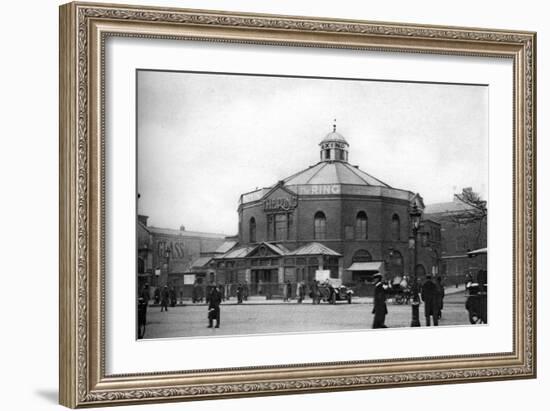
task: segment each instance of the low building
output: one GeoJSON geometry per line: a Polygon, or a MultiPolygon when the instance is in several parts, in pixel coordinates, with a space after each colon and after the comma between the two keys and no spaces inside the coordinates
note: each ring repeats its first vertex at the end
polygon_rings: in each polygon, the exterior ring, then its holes
{"type": "Polygon", "coordinates": [[[178,296],[182,295],[184,282],[186,283],[184,276],[194,261],[202,255],[215,252],[226,240],[226,235],[218,234],[188,231],[183,226],[178,229],[159,228],[147,225],[148,216],[139,215],[137,223],[137,266],[138,288],[147,282],[152,288],[152,293],[158,287],[166,285],[175,288],[178,296]]]}
{"type": "Polygon", "coordinates": [[[458,284],[463,283],[468,275],[475,277],[479,270],[487,270],[487,257],[482,258],[472,251],[483,249],[487,247],[487,218],[478,219],[460,218],[464,215],[468,215],[474,208],[455,197],[452,201],[427,205],[424,214],[425,218],[438,222],[441,226],[441,273],[447,284],[458,284]]]}

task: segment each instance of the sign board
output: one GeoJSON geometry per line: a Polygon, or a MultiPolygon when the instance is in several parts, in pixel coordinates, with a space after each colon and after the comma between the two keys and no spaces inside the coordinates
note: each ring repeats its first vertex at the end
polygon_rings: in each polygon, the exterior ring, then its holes
{"type": "Polygon", "coordinates": [[[161,274],[161,270],[157,268],[156,270],[155,268],[155,274],[156,276],[160,276],[161,274]]]}
{"type": "Polygon", "coordinates": [[[184,274],[184,278],[183,276],[184,281],[184,285],[192,285],[195,283],[196,279],[196,275],[194,274],[184,274]]]}
{"type": "Polygon", "coordinates": [[[293,196],[286,196],[288,197],[271,198],[264,200],[264,210],[269,211],[280,210],[287,211],[296,207],[297,205],[297,197],[293,196]]]}
{"type": "Polygon", "coordinates": [[[316,270],[315,275],[315,279],[321,283],[330,278],[330,270],[316,270]]]}

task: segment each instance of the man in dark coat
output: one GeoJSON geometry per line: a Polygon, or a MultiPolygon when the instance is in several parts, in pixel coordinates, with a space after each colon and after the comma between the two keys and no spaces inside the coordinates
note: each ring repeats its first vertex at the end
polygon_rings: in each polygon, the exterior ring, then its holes
{"type": "Polygon", "coordinates": [[[426,326],[430,326],[430,317],[433,317],[434,326],[438,326],[439,304],[439,298],[440,298],[436,284],[432,281],[431,276],[426,276],[426,280],[423,285],[421,291],[421,298],[424,303],[425,307],[426,326]]]}
{"type": "Polygon", "coordinates": [[[138,324],[137,331],[138,339],[142,339],[144,337],[146,322],[147,309],[150,297],[149,292],[149,285],[146,283],[142,289],[138,297],[138,324]]]}
{"type": "Polygon", "coordinates": [[[374,293],[374,306],[372,312],[374,315],[373,325],[372,328],[388,328],[385,324],[385,317],[388,312],[386,304],[386,294],[390,287],[389,285],[382,283],[382,274],[376,274],[372,277],[375,284],[374,293]]]}
{"type": "Polygon", "coordinates": [[[243,297],[244,301],[247,301],[249,293],[249,288],[248,283],[245,279],[243,286],[243,297]]]}
{"type": "Polygon", "coordinates": [[[161,312],[166,311],[168,311],[168,307],[169,303],[170,295],[168,288],[169,287],[165,285],[162,290],[161,295],[161,312]]]}
{"type": "Polygon", "coordinates": [[[154,304],[156,305],[160,304],[160,288],[158,287],[156,287],[154,293],[154,304]]]}
{"type": "Polygon", "coordinates": [[[208,328],[213,328],[213,320],[216,320],[215,328],[219,328],[220,324],[220,305],[222,300],[222,296],[218,286],[212,288],[212,290],[209,297],[208,316],[209,323],[208,328]]]}
{"type": "Polygon", "coordinates": [[[241,283],[238,283],[237,290],[237,304],[241,304],[243,301],[243,287],[241,283]]]}
{"type": "Polygon", "coordinates": [[[171,307],[175,307],[175,306],[177,303],[177,297],[175,288],[172,286],[169,291],[170,305],[171,307]]]}
{"type": "Polygon", "coordinates": [[[320,297],[319,284],[317,280],[312,281],[310,297],[312,298],[312,303],[315,304],[319,304],[320,302],[320,297]]]}

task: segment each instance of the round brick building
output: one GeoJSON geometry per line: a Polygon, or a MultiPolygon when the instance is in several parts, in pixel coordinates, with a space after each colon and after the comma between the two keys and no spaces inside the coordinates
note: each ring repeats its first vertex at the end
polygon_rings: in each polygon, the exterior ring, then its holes
{"type": "MultiPolygon", "coordinates": [[[[410,274],[413,269],[410,242],[411,229],[409,213],[412,203],[423,209],[422,198],[411,191],[394,188],[349,162],[349,145],[343,136],[334,129],[319,142],[320,152],[319,162],[267,187],[241,195],[238,208],[239,220],[238,242],[233,249],[221,256],[214,258],[218,282],[246,282],[253,287],[262,284],[304,281],[308,283],[314,280],[318,270],[323,270],[334,279],[341,279],[343,283],[359,286],[377,271],[384,271],[387,277],[410,274]]],[[[439,224],[424,220],[420,233],[422,245],[417,252],[418,274],[436,270],[439,251],[439,224]]]]}

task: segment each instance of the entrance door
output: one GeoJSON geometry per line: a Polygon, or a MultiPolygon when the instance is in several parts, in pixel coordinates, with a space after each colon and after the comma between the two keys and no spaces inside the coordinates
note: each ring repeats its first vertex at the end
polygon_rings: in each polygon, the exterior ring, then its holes
{"type": "Polygon", "coordinates": [[[273,294],[273,289],[277,288],[278,282],[278,269],[251,269],[251,294],[262,295],[273,294]]]}

